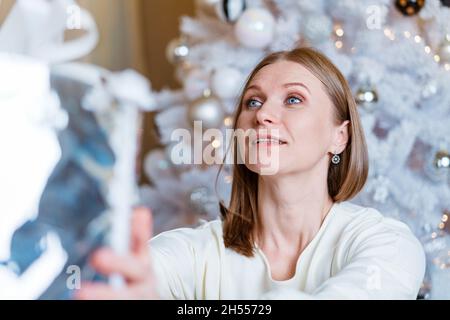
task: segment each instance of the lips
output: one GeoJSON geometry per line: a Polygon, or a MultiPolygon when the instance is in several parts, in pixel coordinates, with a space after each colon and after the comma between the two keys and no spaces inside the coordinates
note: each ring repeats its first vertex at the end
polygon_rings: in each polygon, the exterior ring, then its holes
{"type": "Polygon", "coordinates": [[[288,143],[280,138],[276,137],[274,137],[269,135],[267,136],[259,136],[251,143],[254,145],[263,144],[270,144],[283,145],[288,143]]]}

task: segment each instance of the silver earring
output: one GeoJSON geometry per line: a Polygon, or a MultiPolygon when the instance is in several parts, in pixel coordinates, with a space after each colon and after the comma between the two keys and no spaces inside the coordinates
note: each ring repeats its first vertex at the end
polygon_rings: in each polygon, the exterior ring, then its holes
{"type": "Polygon", "coordinates": [[[341,160],[339,155],[338,154],[334,154],[331,160],[333,164],[337,165],[338,164],[340,163],[340,159],[341,160]]]}

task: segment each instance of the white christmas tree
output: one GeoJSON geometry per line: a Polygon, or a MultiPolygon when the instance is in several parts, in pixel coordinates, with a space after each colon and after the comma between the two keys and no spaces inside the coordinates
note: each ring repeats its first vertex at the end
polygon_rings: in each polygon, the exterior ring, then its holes
{"type": "MultiPolygon", "coordinates": [[[[197,17],[182,17],[180,38],[171,42],[167,49],[168,58],[177,66],[177,76],[184,88],[177,91],[164,90],[156,95],[159,111],[156,120],[164,149],[152,151],[146,158],[145,171],[154,185],[141,187],[142,201],[153,208],[158,231],[193,223],[200,217],[208,219],[219,217],[218,200],[228,198],[231,179],[227,167],[218,180],[219,194],[215,194],[215,182],[218,166],[177,164],[176,153],[172,153],[173,141],[171,136],[175,129],[186,128],[192,131],[194,120],[203,121],[203,127],[219,127],[223,130],[232,126],[232,114],[245,78],[261,58],[269,52],[294,48],[300,45],[313,46],[325,53],[341,70],[353,88],[364,127],[369,150],[370,170],[367,185],[354,201],[363,205],[375,207],[386,215],[406,222],[421,240],[428,256],[428,269],[420,297],[425,298],[450,298],[450,226],[447,222],[450,210],[450,1],[444,0],[357,0],[314,1],[300,0],[196,0],[197,17]]],[[[213,141],[212,145],[222,157],[226,150],[221,142],[213,141]]]]}

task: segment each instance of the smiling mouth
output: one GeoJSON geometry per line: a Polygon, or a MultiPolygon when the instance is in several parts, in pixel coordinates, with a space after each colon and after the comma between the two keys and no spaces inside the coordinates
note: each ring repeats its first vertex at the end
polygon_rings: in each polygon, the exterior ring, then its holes
{"type": "Polygon", "coordinates": [[[254,145],[264,144],[269,145],[282,145],[287,144],[286,142],[275,138],[260,138],[255,140],[251,143],[254,145]]]}

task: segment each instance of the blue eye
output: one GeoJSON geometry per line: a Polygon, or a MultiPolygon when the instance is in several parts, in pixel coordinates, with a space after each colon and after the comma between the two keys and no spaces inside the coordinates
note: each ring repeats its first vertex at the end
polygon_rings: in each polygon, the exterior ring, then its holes
{"type": "Polygon", "coordinates": [[[295,104],[302,103],[303,101],[302,99],[295,97],[289,97],[286,102],[289,104],[295,104]]]}
{"type": "Polygon", "coordinates": [[[246,106],[249,108],[256,108],[261,106],[263,104],[257,100],[253,99],[249,99],[246,103],[246,106]]]}

